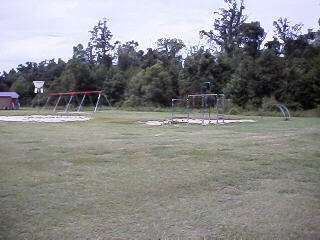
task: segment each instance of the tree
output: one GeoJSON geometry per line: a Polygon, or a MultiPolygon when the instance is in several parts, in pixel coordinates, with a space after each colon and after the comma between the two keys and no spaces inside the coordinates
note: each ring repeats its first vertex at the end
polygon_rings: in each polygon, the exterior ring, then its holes
{"type": "Polygon", "coordinates": [[[273,40],[267,42],[265,45],[267,51],[273,53],[275,55],[279,56],[281,53],[281,44],[278,39],[277,37],[273,37],[273,40]]]}
{"type": "Polygon", "coordinates": [[[91,42],[89,42],[85,51],[86,53],[87,59],[90,65],[94,65],[95,64],[95,60],[96,56],[94,53],[94,50],[92,45],[91,42]]]}
{"type": "Polygon", "coordinates": [[[320,61],[320,48],[309,47],[311,52],[298,57],[299,56],[294,56],[285,59],[285,74],[283,78],[282,84],[277,90],[279,97],[283,102],[287,102],[292,108],[301,109],[308,109],[316,107],[319,103],[320,87],[319,75],[320,71],[319,65],[320,61]]]}
{"type": "Polygon", "coordinates": [[[117,50],[118,60],[117,65],[122,71],[126,71],[127,70],[131,67],[138,67],[141,63],[142,59],[143,51],[141,51],[137,52],[136,50],[139,44],[133,40],[131,41],[129,41],[124,44],[120,45],[119,46],[117,50]]]}
{"type": "Polygon", "coordinates": [[[51,90],[54,91],[75,91],[90,90],[94,90],[96,89],[96,85],[92,78],[91,72],[88,64],[82,62],[76,59],[71,59],[67,64],[64,70],[61,75],[51,86],[51,90]]]}
{"type": "Polygon", "coordinates": [[[178,81],[179,73],[182,68],[182,56],[180,52],[185,46],[185,45],[182,40],[176,38],[172,39],[162,38],[157,41],[157,55],[160,61],[166,69],[169,75],[170,80],[171,78],[172,89],[175,94],[173,95],[178,96],[179,94],[179,88],[178,81]]]}
{"type": "Polygon", "coordinates": [[[173,80],[163,64],[159,63],[140,71],[130,81],[128,86],[127,99],[125,103],[126,105],[135,106],[170,106],[172,98],[176,97],[173,86],[173,80]]]}
{"type": "Polygon", "coordinates": [[[174,59],[176,58],[181,59],[181,55],[178,56],[178,54],[185,46],[185,45],[181,39],[175,39],[177,38],[172,39],[162,38],[157,40],[157,49],[160,55],[161,56],[165,59],[170,59],[168,60],[174,59]]]}
{"type": "Polygon", "coordinates": [[[121,104],[124,100],[124,96],[127,85],[127,79],[128,79],[124,72],[116,68],[110,68],[106,75],[105,79],[103,83],[103,88],[105,93],[108,97],[109,101],[114,105],[115,104],[121,104]]]}
{"type": "Polygon", "coordinates": [[[22,104],[26,104],[31,101],[34,96],[33,90],[34,88],[32,82],[29,81],[20,73],[16,75],[16,79],[10,88],[10,92],[11,91],[17,92],[20,96],[20,103],[22,104]]]}
{"type": "Polygon", "coordinates": [[[215,57],[208,51],[206,51],[202,48],[198,49],[194,49],[196,52],[191,52],[189,56],[185,60],[184,67],[181,71],[179,77],[179,88],[180,96],[185,96],[192,93],[200,93],[203,82],[210,82],[214,83],[215,79],[214,75],[215,75],[216,66],[215,61],[215,57]]]}
{"type": "Polygon", "coordinates": [[[301,32],[302,24],[296,24],[291,26],[291,25],[290,21],[286,18],[279,18],[278,20],[273,22],[273,26],[275,27],[275,33],[278,38],[280,41],[280,52],[283,54],[285,54],[285,47],[288,43],[293,41],[297,39],[301,34],[301,32]]]}
{"type": "Polygon", "coordinates": [[[111,43],[111,38],[112,40],[113,36],[107,25],[108,20],[105,18],[102,19],[104,20],[100,20],[97,25],[92,28],[94,29],[90,31],[91,35],[90,41],[90,45],[93,49],[94,55],[96,55],[96,59],[99,64],[103,64],[109,67],[112,65],[113,56],[112,53],[115,48],[116,43],[111,43]]]}
{"type": "Polygon", "coordinates": [[[240,27],[240,41],[241,45],[244,49],[245,53],[255,58],[258,54],[262,43],[265,38],[266,34],[264,30],[260,25],[260,22],[253,22],[249,23],[243,23],[240,27]]]}
{"type": "Polygon", "coordinates": [[[76,59],[82,62],[86,62],[88,61],[87,54],[87,53],[82,44],[78,44],[78,45],[73,47],[73,57],[71,58],[76,59]]]}
{"type": "Polygon", "coordinates": [[[250,101],[254,105],[259,105],[259,99],[256,99],[254,88],[256,84],[257,80],[257,66],[253,58],[248,56],[243,59],[240,63],[236,71],[232,76],[231,80],[226,84],[224,91],[228,98],[231,98],[234,103],[244,108],[250,101]]]}
{"type": "Polygon", "coordinates": [[[1,75],[0,78],[0,92],[3,91],[7,91],[8,87],[5,82],[5,79],[3,75],[1,75]]]}
{"type": "Polygon", "coordinates": [[[8,90],[17,79],[18,74],[17,73],[14,69],[11,69],[8,73],[4,71],[1,77],[2,81],[2,85],[4,89],[4,90],[8,90]]]}
{"type": "Polygon", "coordinates": [[[216,16],[213,26],[214,30],[207,31],[203,30],[199,32],[201,37],[206,37],[210,44],[215,44],[219,47],[221,51],[225,53],[229,56],[231,56],[235,48],[240,45],[240,37],[239,39],[242,24],[244,23],[247,17],[245,16],[243,12],[245,8],[243,0],[239,1],[241,2],[239,4],[237,0],[224,0],[227,5],[227,8],[221,8],[218,12],[214,12],[214,16],[216,16]]]}
{"type": "Polygon", "coordinates": [[[301,34],[301,29],[303,25],[301,24],[296,24],[292,26],[290,26],[290,21],[286,18],[279,18],[278,20],[273,22],[273,24],[275,28],[275,33],[279,38],[281,40],[284,42],[285,42],[289,39],[297,39],[301,34]]]}
{"type": "Polygon", "coordinates": [[[154,65],[159,61],[158,51],[155,50],[151,48],[148,48],[146,54],[143,55],[142,60],[141,66],[144,70],[145,69],[154,65]]]}

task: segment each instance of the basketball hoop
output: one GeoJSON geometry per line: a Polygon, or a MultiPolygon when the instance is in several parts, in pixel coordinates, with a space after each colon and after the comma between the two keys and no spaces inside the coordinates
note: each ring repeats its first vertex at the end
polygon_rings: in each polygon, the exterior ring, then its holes
{"type": "Polygon", "coordinates": [[[44,84],[44,81],[33,81],[34,87],[35,85],[34,93],[42,93],[44,92],[43,88],[44,84]]]}

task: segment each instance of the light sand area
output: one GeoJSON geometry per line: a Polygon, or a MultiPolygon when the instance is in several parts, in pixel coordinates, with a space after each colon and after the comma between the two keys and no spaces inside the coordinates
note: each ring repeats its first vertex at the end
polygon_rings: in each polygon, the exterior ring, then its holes
{"type": "Polygon", "coordinates": [[[87,121],[91,119],[90,117],[86,116],[78,116],[60,115],[28,115],[23,116],[0,116],[0,121],[13,122],[36,122],[51,123],[68,122],[83,121],[87,121]]]}
{"type": "Polygon", "coordinates": [[[240,123],[252,123],[256,122],[255,120],[247,119],[239,119],[235,120],[225,119],[226,120],[219,119],[218,121],[213,119],[211,120],[193,119],[181,118],[177,118],[172,120],[168,120],[160,121],[162,120],[157,121],[153,120],[154,121],[149,121],[143,122],[147,125],[154,126],[159,126],[169,124],[189,123],[190,124],[200,124],[204,125],[215,124],[221,124],[240,123]]]}

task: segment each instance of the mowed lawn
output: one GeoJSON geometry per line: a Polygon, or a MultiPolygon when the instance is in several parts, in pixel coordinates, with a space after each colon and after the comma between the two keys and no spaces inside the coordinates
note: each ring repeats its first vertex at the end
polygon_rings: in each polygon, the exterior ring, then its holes
{"type": "Polygon", "coordinates": [[[257,123],[245,123],[221,126],[189,126],[185,125],[147,126],[137,122],[142,120],[161,119],[169,117],[170,113],[132,112],[111,110],[97,114],[95,119],[87,122],[63,123],[26,123],[0,122],[0,239],[217,239],[320,239],[320,118],[296,118],[286,122],[279,118],[255,117],[257,123]]]}

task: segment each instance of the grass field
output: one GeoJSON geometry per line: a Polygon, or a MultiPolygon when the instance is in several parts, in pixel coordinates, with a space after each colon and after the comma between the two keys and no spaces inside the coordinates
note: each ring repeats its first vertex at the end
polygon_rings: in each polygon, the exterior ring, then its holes
{"type": "Polygon", "coordinates": [[[0,239],[320,239],[320,118],[295,118],[287,123],[279,118],[253,118],[258,122],[219,126],[185,126],[181,125],[147,126],[136,122],[143,120],[161,119],[169,117],[169,113],[110,111],[96,114],[96,119],[87,122],[65,123],[0,123],[0,239]]]}

